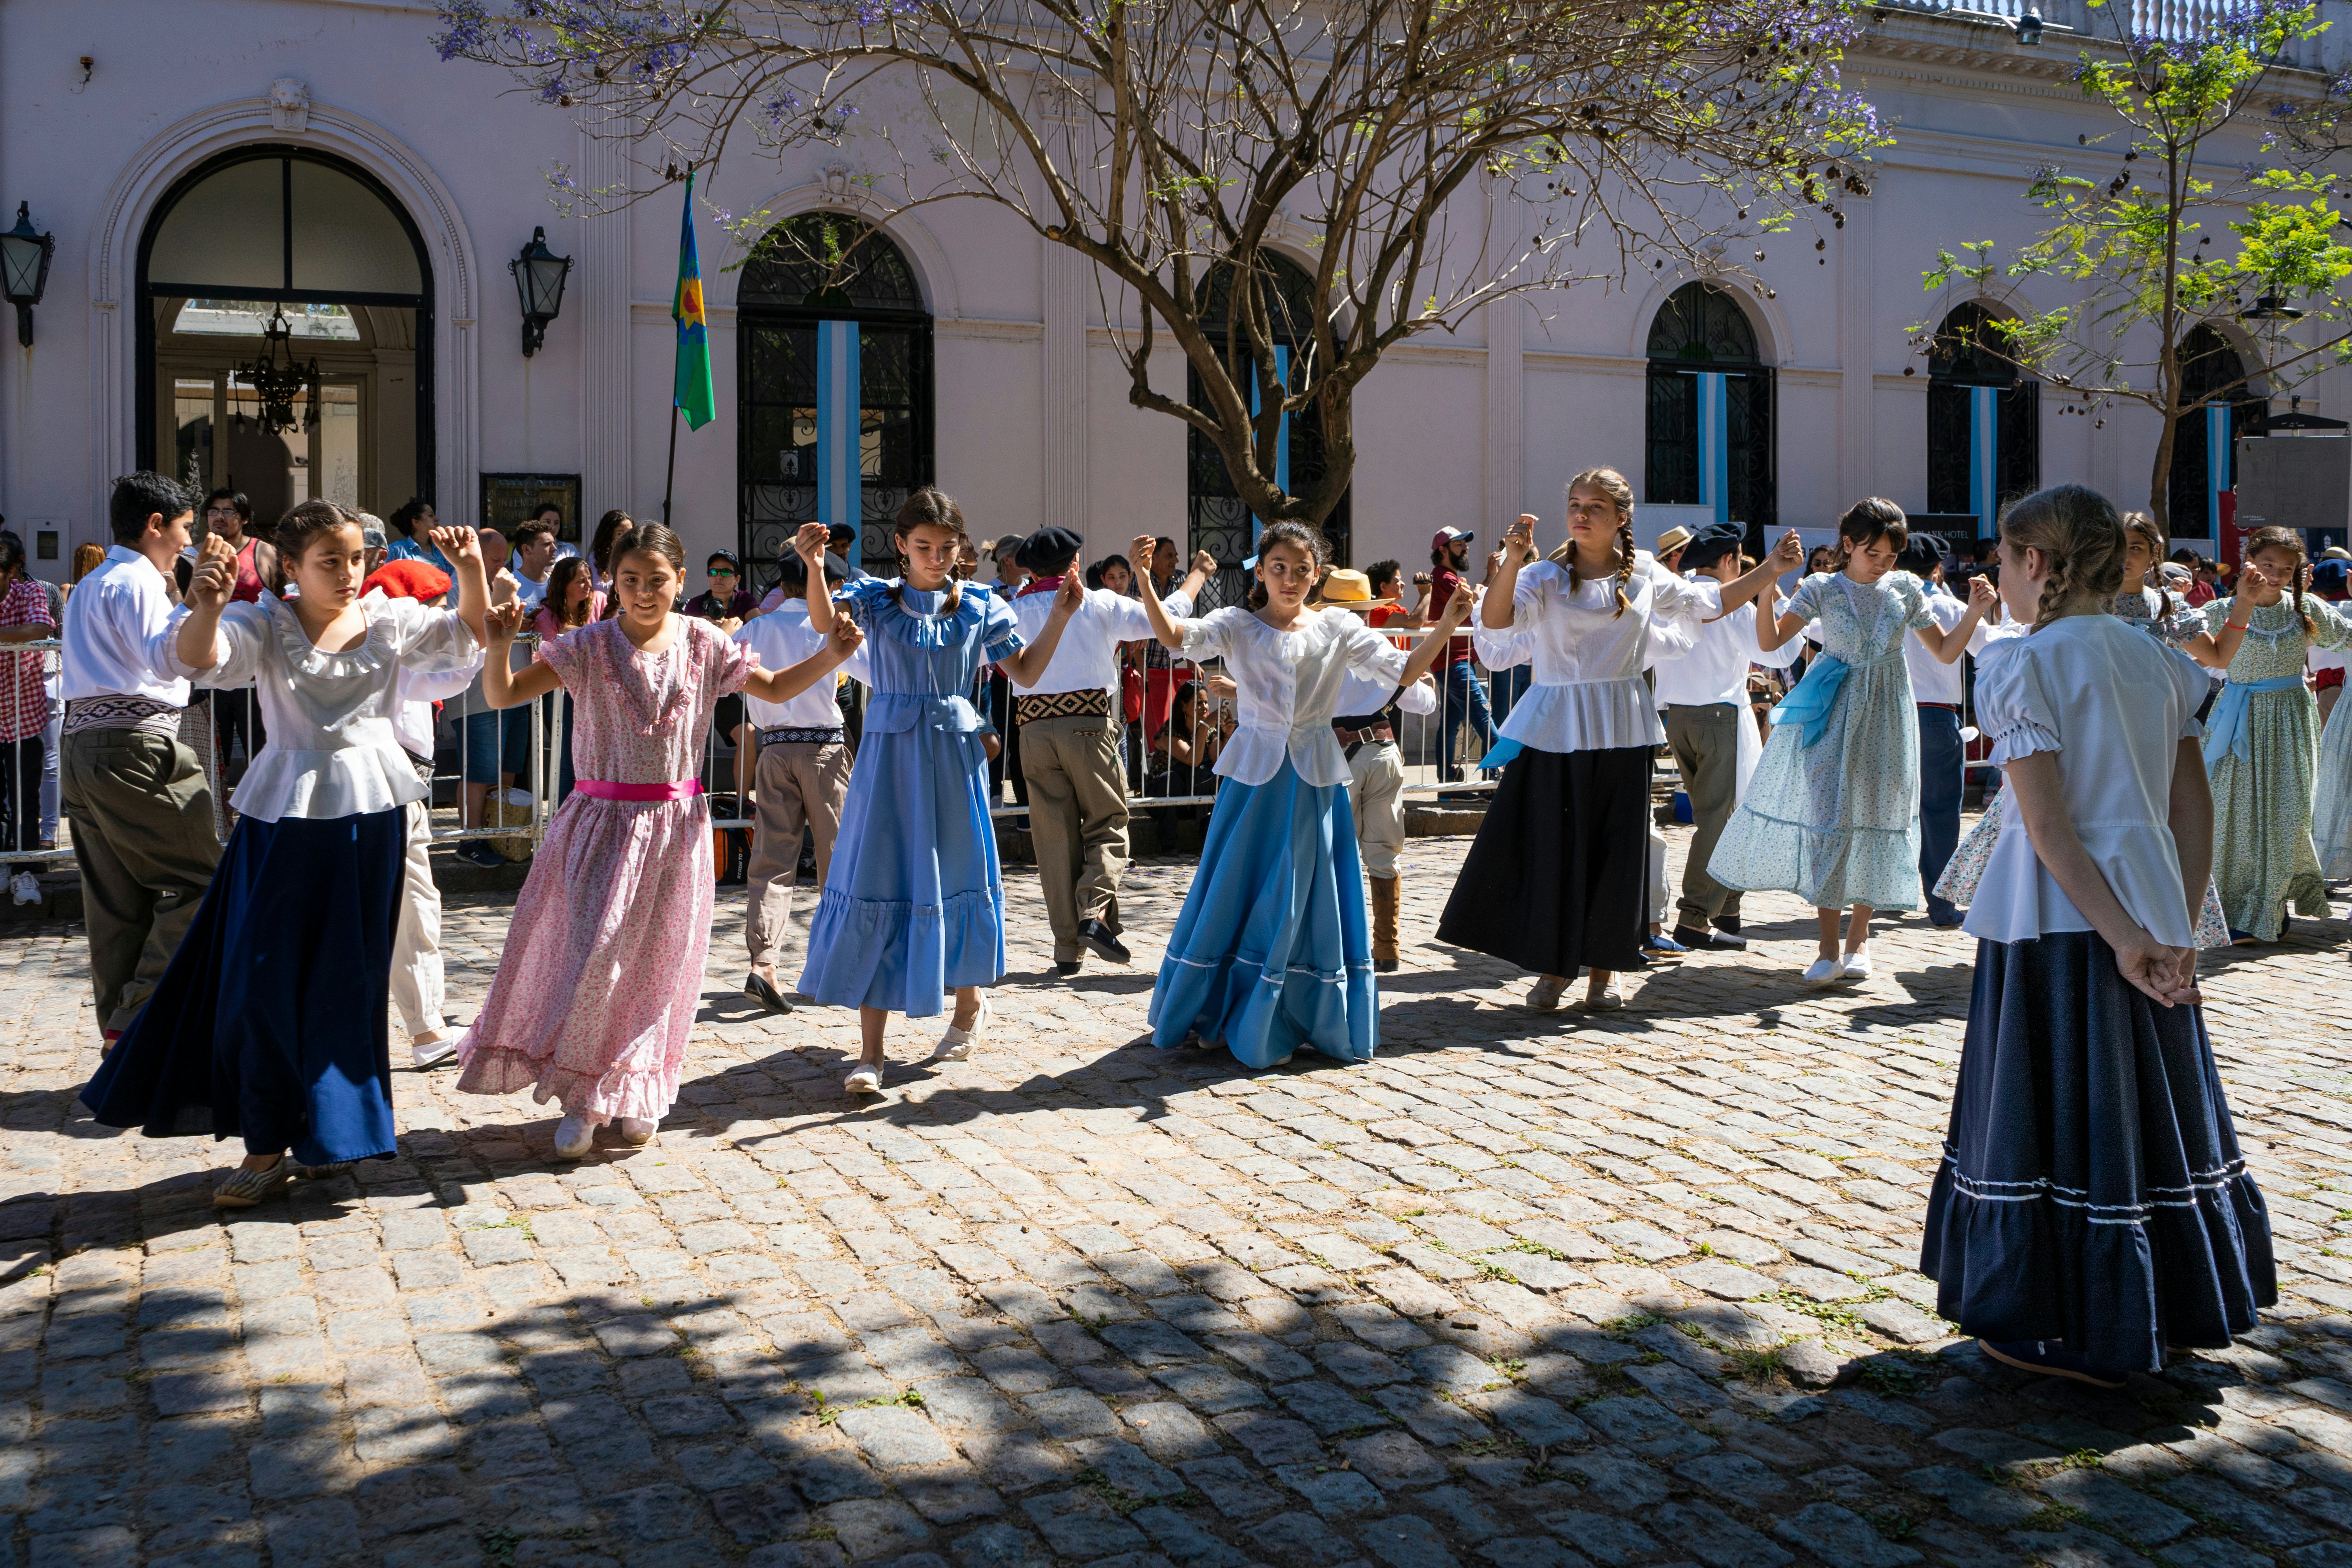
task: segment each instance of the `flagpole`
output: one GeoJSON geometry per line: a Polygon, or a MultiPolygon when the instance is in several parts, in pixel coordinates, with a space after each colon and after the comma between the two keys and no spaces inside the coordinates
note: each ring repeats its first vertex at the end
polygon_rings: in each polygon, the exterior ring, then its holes
{"type": "Polygon", "coordinates": [[[675,399],[673,403],[664,495],[662,521],[666,527],[671,524],[671,500],[674,483],[676,448],[679,410],[675,399]]]}

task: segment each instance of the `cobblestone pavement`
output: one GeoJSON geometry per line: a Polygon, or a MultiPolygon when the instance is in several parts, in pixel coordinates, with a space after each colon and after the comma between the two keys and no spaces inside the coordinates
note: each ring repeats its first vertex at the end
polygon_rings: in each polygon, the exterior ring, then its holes
{"type": "MultiPolygon", "coordinates": [[[[1054,982],[1034,878],[1011,879],[1015,950],[993,1041],[970,1064],[916,1065],[939,1026],[901,1027],[886,1100],[855,1107],[839,1095],[855,1020],[814,1010],[772,1020],[740,997],[740,892],[723,916],[682,1100],[655,1146],[551,1163],[550,1109],[456,1096],[452,1073],[397,1074],[403,1154],[224,1222],[206,1204],[228,1150],[98,1131],[70,1103],[97,1058],[79,933],[58,926],[1,938],[0,1143],[0,1563],[653,1565],[1189,1568],[1527,1568],[2138,1563],[2343,1568],[2352,1551],[2352,1059],[2342,922],[2209,963],[2210,1016],[2242,1137],[2272,1203],[2288,1294],[2257,1333],[2115,1394],[2011,1373],[1951,1336],[1912,1265],[1960,1037],[1969,948],[1912,918],[1877,938],[1880,976],[1853,994],[1799,990],[1811,919],[1786,898],[1754,900],[1749,956],[1706,955],[1638,983],[1630,1009],[1600,1021],[1516,1010],[1517,977],[1427,941],[1465,841],[1422,840],[1407,855],[1409,967],[1388,984],[1380,1060],[1352,1071],[1309,1058],[1251,1077],[1221,1054],[1154,1051],[1141,1039],[1151,971],[1191,868],[1139,866],[1129,882],[1135,969],[1054,982]]],[[[485,900],[451,911],[459,1016],[487,984],[508,906],[485,900]]]]}

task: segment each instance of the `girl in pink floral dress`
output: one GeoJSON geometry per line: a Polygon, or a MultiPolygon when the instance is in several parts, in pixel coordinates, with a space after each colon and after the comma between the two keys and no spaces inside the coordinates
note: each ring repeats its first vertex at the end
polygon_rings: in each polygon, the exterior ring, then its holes
{"type": "MultiPolygon", "coordinates": [[[[530,1088],[537,1101],[557,1100],[565,1110],[554,1141],[559,1157],[578,1159],[593,1145],[596,1125],[614,1121],[625,1143],[645,1144],[674,1100],[700,994],[713,908],[712,833],[698,776],[703,738],[719,699],[740,689],[781,703],[831,672],[863,639],[854,625],[840,628],[824,649],[782,671],[761,671],[749,650],[708,622],[670,612],[684,572],[682,546],[665,526],[640,526],[613,570],[620,614],[543,642],[531,667],[512,676],[495,647],[485,667],[484,694],[493,709],[513,706],[562,688],[574,702],[576,788],[557,811],[519,898],[498,972],[480,1013],[459,1043],[461,1090],[499,1096],[530,1088]]],[[[488,629],[493,645],[511,640],[520,616],[493,611],[488,629]]],[[[824,531],[813,524],[814,537],[794,542],[821,573],[824,531]]]]}

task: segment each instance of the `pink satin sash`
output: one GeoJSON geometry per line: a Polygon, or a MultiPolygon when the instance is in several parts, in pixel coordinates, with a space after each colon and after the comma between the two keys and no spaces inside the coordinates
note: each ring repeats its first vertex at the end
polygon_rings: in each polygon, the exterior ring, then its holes
{"type": "Polygon", "coordinates": [[[699,779],[658,783],[640,784],[580,779],[573,784],[577,792],[593,798],[635,802],[662,802],[689,799],[704,792],[699,779]]]}

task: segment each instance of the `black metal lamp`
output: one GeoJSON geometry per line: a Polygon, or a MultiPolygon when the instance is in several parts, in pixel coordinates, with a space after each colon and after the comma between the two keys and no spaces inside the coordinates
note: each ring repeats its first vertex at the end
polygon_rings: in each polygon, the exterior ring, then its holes
{"type": "Polygon", "coordinates": [[[36,232],[29,220],[28,203],[21,202],[15,227],[0,236],[0,290],[16,310],[20,345],[30,346],[34,341],[32,309],[43,296],[56,242],[52,234],[36,232]]]}
{"type": "Polygon", "coordinates": [[[2305,312],[2286,305],[2283,294],[2273,291],[2260,294],[2253,307],[2238,312],[2238,319],[2248,321],[2289,322],[2301,319],[2305,312]]]}
{"type": "Polygon", "coordinates": [[[522,315],[522,353],[528,358],[543,344],[546,325],[558,316],[572,258],[553,255],[546,246],[543,227],[535,227],[533,237],[517,258],[509,262],[509,270],[516,279],[522,315]]]}
{"type": "Polygon", "coordinates": [[[2038,47],[2042,40],[2044,22],[2037,7],[2028,6],[2017,18],[2015,31],[2018,41],[2021,46],[2029,47],[2038,47]]]}

